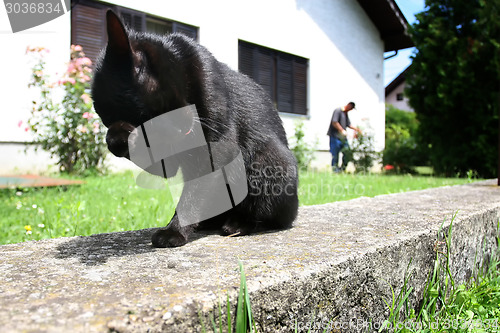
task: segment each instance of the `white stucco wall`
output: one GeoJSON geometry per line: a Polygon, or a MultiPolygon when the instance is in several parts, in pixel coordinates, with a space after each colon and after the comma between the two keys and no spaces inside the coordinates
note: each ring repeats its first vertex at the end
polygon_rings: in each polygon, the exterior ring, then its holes
{"type": "Polygon", "coordinates": [[[2,66],[2,78],[0,82],[0,93],[1,99],[0,112],[1,116],[0,127],[0,142],[0,174],[13,173],[23,173],[27,172],[40,173],[46,170],[51,163],[48,154],[43,153],[37,154],[31,148],[26,155],[24,145],[11,143],[31,141],[30,133],[24,130],[31,110],[33,93],[27,87],[31,73],[30,69],[32,65],[25,54],[27,46],[44,46],[52,51],[46,57],[47,69],[52,72],[64,72],[64,63],[69,58],[70,32],[68,28],[70,22],[70,15],[64,15],[43,25],[15,34],[11,33],[11,29],[4,5],[0,7],[0,43],[3,47],[0,53],[0,62],[2,66]]]}
{"type": "MultiPolygon", "coordinates": [[[[189,24],[199,27],[199,42],[205,46],[220,60],[234,69],[238,69],[238,40],[241,39],[309,59],[309,115],[305,117],[281,114],[289,137],[293,135],[294,123],[298,118],[306,122],[307,141],[318,142],[317,149],[328,150],[328,139],[326,133],[333,109],[350,101],[356,102],[357,109],[349,114],[354,126],[370,126],[375,136],[376,148],[382,150],[384,143],[384,125],[383,44],[379,33],[356,0],[259,0],[247,1],[223,0],[145,1],[122,0],[109,2],[189,24]]],[[[68,60],[70,40],[70,18],[68,14],[41,26],[16,34],[8,33],[10,29],[4,7],[0,5],[0,45],[9,45],[9,51],[0,53],[0,59],[5,66],[3,74],[8,80],[0,80],[0,91],[2,95],[2,112],[3,120],[0,124],[0,141],[30,141],[29,134],[17,126],[19,121],[28,119],[30,107],[30,93],[26,87],[30,73],[28,60],[24,53],[27,46],[43,46],[51,50],[47,60],[48,67],[53,71],[64,71],[64,63],[68,60]]],[[[47,160],[37,160],[31,155],[27,161],[42,165],[47,160]]],[[[328,165],[328,157],[316,162],[320,167],[328,165]]],[[[5,172],[2,167],[5,156],[0,153],[0,172],[5,172]]]]}

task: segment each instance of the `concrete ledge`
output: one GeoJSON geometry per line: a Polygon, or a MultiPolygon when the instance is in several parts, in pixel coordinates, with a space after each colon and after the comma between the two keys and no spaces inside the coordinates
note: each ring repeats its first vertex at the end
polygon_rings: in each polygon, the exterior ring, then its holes
{"type": "Polygon", "coordinates": [[[412,280],[415,291],[412,301],[417,302],[435,257],[436,235],[441,224],[449,225],[452,216],[458,212],[454,222],[451,269],[459,282],[471,275],[475,264],[480,265],[496,246],[497,226],[500,216],[500,189],[493,180],[462,186],[447,187],[301,208],[295,227],[281,232],[242,237],[228,238],[215,235],[202,235],[184,247],[172,249],[155,249],[149,244],[152,230],[148,230],[49,240],[0,246],[0,326],[2,332],[195,332],[200,330],[199,312],[205,317],[216,308],[220,298],[224,302],[228,291],[234,307],[239,282],[238,257],[244,264],[255,317],[263,332],[291,332],[295,321],[305,325],[313,319],[317,323],[327,323],[332,320],[342,332],[361,332],[364,324],[385,320],[388,312],[382,298],[390,299],[390,284],[397,289],[401,287],[405,271],[411,259],[415,274],[412,280]]]}

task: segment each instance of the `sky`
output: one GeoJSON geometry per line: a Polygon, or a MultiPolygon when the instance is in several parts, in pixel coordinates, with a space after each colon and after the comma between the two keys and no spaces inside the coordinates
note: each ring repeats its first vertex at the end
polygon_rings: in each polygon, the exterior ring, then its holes
{"type": "MultiPolygon", "coordinates": [[[[390,59],[384,61],[384,86],[386,86],[403,71],[412,63],[410,57],[414,50],[414,48],[408,48],[410,49],[399,50],[398,55],[390,59]]],[[[420,12],[424,11],[425,4],[425,0],[395,0],[395,1],[403,13],[407,20],[409,24],[413,24],[416,20],[414,15],[420,12]]],[[[385,58],[386,57],[395,53],[394,52],[389,52],[385,54],[385,58]]]]}

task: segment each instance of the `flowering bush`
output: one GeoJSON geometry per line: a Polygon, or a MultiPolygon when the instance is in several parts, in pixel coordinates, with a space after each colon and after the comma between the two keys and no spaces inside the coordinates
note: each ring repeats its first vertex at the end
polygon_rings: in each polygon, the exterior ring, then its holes
{"type": "Polygon", "coordinates": [[[49,51],[41,47],[29,48],[25,51],[35,59],[35,63],[32,69],[32,75],[28,86],[39,90],[40,98],[32,102],[31,116],[28,122],[28,127],[33,132],[34,141],[38,144],[36,148],[42,148],[58,159],[59,170],[71,173],[84,173],[90,171],[102,171],[106,152],[105,141],[105,133],[102,123],[93,109],[90,95],[91,65],[91,60],[85,56],[81,46],[77,45],[71,45],[71,58],[66,71],[61,79],[56,82],[49,82],[49,77],[44,73],[45,65],[44,58],[49,51]],[[61,87],[64,92],[64,98],[58,100],[54,97],[55,87],[61,87]]]}
{"type": "Polygon", "coordinates": [[[363,124],[360,126],[363,130],[362,129],[362,134],[356,133],[353,141],[351,149],[346,151],[341,151],[347,155],[346,159],[352,161],[355,167],[357,173],[369,173],[373,165],[378,161],[380,157],[380,153],[375,150],[374,144],[374,140],[373,131],[369,123],[367,118],[362,119],[363,124]]]}
{"type": "Polygon", "coordinates": [[[304,138],[305,136],[304,123],[301,121],[297,121],[295,124],[295,130],[294,135],[290,140],[292,145],[291,150],[296,158],[299,170],[303,170],[304,171],[308,169],[311,162],[314,158],[314,154],[315,150],[314,146],[307,143],[304,138]]]}

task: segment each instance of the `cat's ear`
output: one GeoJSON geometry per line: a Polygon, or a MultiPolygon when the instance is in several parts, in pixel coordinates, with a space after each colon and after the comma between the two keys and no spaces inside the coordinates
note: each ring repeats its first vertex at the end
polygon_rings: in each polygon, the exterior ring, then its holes
{"type": "Polygon", "coordinates": [[[118,16],[111,10],[108,10],[106,14],[107,27],[108,41],[108,51],[116,55],[121,56],[126,56],[131,54],[131,49],[129,39],[126,30],[118,16]]]}

